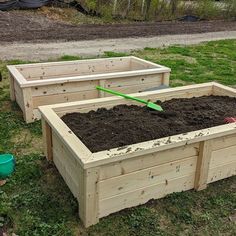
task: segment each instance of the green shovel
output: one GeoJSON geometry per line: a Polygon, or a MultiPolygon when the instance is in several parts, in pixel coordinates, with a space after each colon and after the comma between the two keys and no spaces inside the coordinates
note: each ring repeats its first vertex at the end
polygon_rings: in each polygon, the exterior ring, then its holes
{"type": "Polygon", "coordinates": [[[152,102],[151,102],[141,99],[134,97],[118,92],[98,86],[96,86],[96,89],[109,93],[115,95],[123,97],[127,99],[135,100],[136,101],[141,103],[146,104],[146,106],[152,109],[159,111],[163,111],[162,107],[152,102]]]}

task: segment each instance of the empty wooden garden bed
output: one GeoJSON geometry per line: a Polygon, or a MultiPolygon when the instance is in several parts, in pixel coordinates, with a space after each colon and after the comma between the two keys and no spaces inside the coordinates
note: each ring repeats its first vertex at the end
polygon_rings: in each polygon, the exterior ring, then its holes
{"type": "MultiPolygon", "coordinates": [[[[60,118],[66,114],[76,112],[84,113],[101,108],[111,108],[120,104],[138,104],[131,101],[115,97],[106,98],[53,105],[40,107],[42,118],[45,153],[48,159],[53,161],[73,194],[78,199],[79,207],[79,214],[86,227],[97,223],[100,218],[123,209],[145,203],[151,199],[162,198],[168,194],[192,189],[201,190],[206,188],[209,183],[232,176],[236,174],[236,123],[227,124],[158,139],[110,149],[92,153],[60,118]]],[[[236,97],[236,90],[216,83],[205,83],[207,84],[194,85],[136,94],[137,97],[154,101],[159,100],[163,101],[175,98],[188,98],[213,95],[236,97]]]]}
{"type": "Polygon", "coordinates": [[[102,97],[111,95],[96,90],[97,85],[107,88],[117,89],[122,92],[127,93],[134,93],[139,92],[162,85],[169,85],[169,81],[170,69],[166,67],[131,56],[130,57],[108,58],[84,60],[65,62],[56,62],[7,66],[11,76],[10,80],[11,90],[11,100],[16,100],[23,112],[25,121],[28,123],[40,119],[40,114],[38,111],[38,106],[54,104],[102,97]]]}

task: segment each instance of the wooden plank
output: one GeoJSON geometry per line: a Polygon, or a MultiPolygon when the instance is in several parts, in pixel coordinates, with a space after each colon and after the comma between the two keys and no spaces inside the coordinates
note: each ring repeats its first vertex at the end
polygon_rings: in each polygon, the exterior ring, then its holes
{"type": "Polygon", "coordinates": [[[167,73],[163,73],[162,84],[164,85],[169,86],[170,74],[171,73],[165,72],[167,73]]]}
{"type": "MultiPolygon", "coordinates": [[[[61,156],[62,155],[54,150],[53,149],[53,153],[54,159],[53,160],[56,167],[63,178],[65,182],[69,188],[72,193],[74,197],[78,198],[79,196],[79,187],[78,185],[79,179],[77,179],[77,183],[70,174],[70,173],[67,169],[67,165],[65,165],[66,163],[62,161],[61,156]]],[[[80,170],[78,169],[77,171],[79,172],[80,170]]]]}
{"type": "Polygon", "coordinates": [[[151,83],[155,84],[155,83],[157,84],[156,87],[160,84],[161,84],[163,74],[157,74],[153,75],[143,75],[131,77],[128,78],[124,77],[117,78],[104,80],[105,82],[104,86],[105,86],[108,88],[120,87],[127,86],[139,85],[151,83]]]}
{"type": "Polygon", "coordinates": [[[33,115],[34,121],[42,119],[41,118],[41,114],[37,108],[35,109],[33,109],[33,115]]]}
{"type": "Polygon", "coordinates": [[[166,72],[171,72],[171,69],[162,65],[160,65],[150,61],[147,61],[143,59],[137,57],[131,56],[133,60],[138,61],[145,64],[148,64],[154,67],[158,67],[161,68],[159,67],[166,69],[166,72]]]}
{"type": "Polygon", "coordinates": [[[58,94],[64,94],[68,93],[86,91],[95,90],[97,85],[99,85],[99,81],[94,81],[93,80],[89,81],[71,82],[59,84],[53,84],[45,86],[36,86],[32,87],[32,95],[35,97],[40,96],[44,96],[58,94]]]}
{"type": "Polygon", "coordinates": [[[32,80],[41,79],[45,80],[46,79],[60,77],[65,77],[78,76],[92,74],[103,73],[114,72],[129,71],[130,69],[129,65],[130,61],[130,57],[126,57],[122,58],[108,58],[98,59],[80,60],[67,62],[51,63],[40,63],[24,65],[24,67],[20,66],[17,66],[18,69],[28,81],[32,80]]]}
{"type": "Polygon", "coordinates": [[[214,95],[225,96],[230,96],[235,97],[236,89],[228,87],[218,83],[215,83],[213,87],[213,93],[214,95]]]}
{"type": "Polygon", "coordinates": [[[14,79],[12,75],[11,74],[9,78],[10,90],[10,97],[11,101],[15,101],[16,99],[15,94],[14,83],[14,79]]]}
{"type": "Polygon", "coordinates": [[[76,101],[90,99],[99,97],[98,96],[98,91],[96,90],[93,90],[89,91],[85,91],[69,93],[61,94],[46,95],[42,96],[33,97],[33,108],[37,108],[40,106],[48,105],[53,104],[61,103],[70,102],[76,101]]]}
{"type": "MultiPolygon", "coordinates": [[[[134,93],[135,91],[135,93],[139,92],[139,93],[144,91],[148,89],[151,89],[157,87],[161,85],[161,81],[157,82],[155,82],[142,84],[140,85],[141,84],[127,86],[123,86],[121,85],[116,87],[112,87],[112,89],[113,89],[126,94],[134,93]]],[[[105,93],[105,97],[109,97],[116,96],[109,93],[105,93]]]]}
{"type": "Polygon", "coordinates": [[[99,185],[100,199],[108,198],[117,195],[127,192],[135,191],[135,190],[153,185],[162,183],[164,181],[168,182],[171,179],[177,178],[188,175],[195,172],[196,168],[196,164],[197,156],[191,157],[168,163],[137,171],[131,173],[101,181],[99,181],[99,185]]]}
{"type": "Polygon", "coordinates": [[[33,108],[32,92],[31,88],[23,88],[22,90],[23,98],[23,102],[24,108],[23,112],[24,116],[24,121],[25,119],[26,123],[29,123],[34,121],[33,112],[33,110],[34,106],[33,108]]]}
{"type": "Polygon", "coordinates": [[[109,164],[101,166],[101,168],[99,177],[99,181],[112,178],[118,176],[128,174],[132,172],[138,171],[142,169],[148,168],[159,165],[183,159],[189,157],[194,156],[198,156],[199,148],[198,142],[197,144],[194,144],[186,146],[181,146],[181,147],[168,150],[160,152],[153,153],[145,155],[139,156],[138,157],[116,162],[109,164]]]}
{"type": "Polygon", "coordinates": [[[69,82],[84,81],[93,80],[108,79],[112,78],[129,77],[137,76],[141,75],[158,74],[166,72],[166,69],[162,68],[156,68],[154,69],[149,69],[141,70],[129,71],[117,72],[98,74],[94,74],[79,76],[61,77],[49,79],[37,80],[26,81],[25,83],[21,85],[21,87],[25,87],[40,86],[44,85],[57,84],[69,82]]]}
{"type": "Polygon", "coordinates": [[[132,58],[130,62],[131,70],[145,69],[149,69],[154,68],[159,66],[157,65],[155,66],[149,63],[146,62],[148,61],[143,62],[143,61],[136,60],[132,58]]]}
{"type": "Polygon", "coordinates": [[[198,159],[197,161],[196,174],[194,187],[197,191],[205,189],[207,186],[207,182],[209,171],[211,158],[212,150],[211,145],[212,141],[211,140],[207,140],[200,143],[200,147],[198,159]]]}
{"type": "Polygon", "coordinates": [[[236,146],[232,146],[218,150],[212,152],[211,157],[210,165],[210,169],[215,168],[215,167],[225,165],[232,162],[236,161],[236,146]]]}
{"type": "Polygon", "coordinates": [[[16,101],[22,110],[23,112],[24,108],[24,103],[22,91],[18,83],[14,83],[14,94],[16,101]]]}
{"type": "MultiPolygon", "coordinates": [[[[99,80],[99,86],[103,87],[107,87],[106,86],[105,83],[106,85],[106,80],[99,80]]],[[[99,95],[99,98],[101,98],[105,97],[105,92],[101,90],[98,91],[99,95]]]]}
{"type": "MultiPolygon", "coordinates": [[[[132,56],[125,56],[123,57],[113,57],[103,58],[87,59],[79,60],[65,61],[47,62],[34,63],[24,64],[13,66],[16,67],[18,69],[23,68],[21,69],[29,68],[33,69],[36,67],[49,67],[56,66],[71,65],[79,63],[86,64],[89,62],[99,63],[101,62],[105,62],[111,60],[111,59],[117,61],[121,59],[124,60],[131,60],[129,59],[134,57],[132,56]]],[[[10,67],[12,66],[7,66],[10,67]]],[[[134,58],[136,58],[135,56],[134,58]]]]}
{"type": "Polygon", "coordinates": [[[43,118],[42,120],[42,126],[43,140],[44,150],[44,154],[46,157],[48,161],[52,161],[53,160],[52,145],[52,132],[51,128],[48,124],[43,118]]]}
{"type": "Polygon", "coordinates": [[[212,140],[212,149],[213,151],[225,148],[236,145],[236,134],[231,134],[233,135],[224,136],[212,140]]]}
{"type": "Polygon", "coordinates": [[[210,183],[223,179],[236,175],[236,161],[233,161],[233,162],[225,164],[225,165],[218,166],[209,170],[209,174],[208,176],[207,183],[210,183]]]}
{"type": "Polygon", "coordinates": [[[99,199],[99,192],[97,183],[98,183],[99,168],[90,168],[92,169],[85,170],[84,173],[84,192],[83,205],[81,205],[80,214],[80,216],[86,228],[87,227],[88,227],[97,223],[98,223],[99,219],[99,213],[98,211],[99,207],[98,203],[99,199]]]}
{"type": "Polygon", "coordinates": [[[156,199],[164,197],[169,194],[175,192],[179,192],[188,190],[193,188],[194,184],[194,173],[190,174],[191,175],[182,176],[179,178],[169,180],[168,182],[164,181],[162,183],[154,184],[154,185],[134,190],[136,191],[129,192],[99,201],[99,216],[100,218],[108,215],[112,213],[126,208],[135,206],[146,203],[151,199],[156,199]]]}

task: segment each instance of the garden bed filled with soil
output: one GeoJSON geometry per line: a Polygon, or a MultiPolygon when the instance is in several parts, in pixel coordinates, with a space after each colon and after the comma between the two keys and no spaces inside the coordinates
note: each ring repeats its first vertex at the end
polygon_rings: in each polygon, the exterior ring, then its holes
{"type": "Polygon", "coordinates": [[[120,105],[116,106],[111,109],[101,108],[96,111],[91,111],[87,113],[72,113],[64,115],[62,119],[68,126],[82,141],[92,152],[96,152],[109,149],[146,141],[202,129],[225,124],[224,119],[227,117],[236,117],[236,98],[225,96],[203,96],[196,98],[187,98],[173,99],[165,102],[157,101],[163,108],[163,112],[156,111],[148,108],[134,105],[120,105]]]}
{"type": "Polygon", "coordinates": [[[79,203],[79,215],[86,227],[97,223],[99,219],[110,214],[126,208],[136,206],[147,202],[152,199],[162,198],[171,193],[186,191],[191,189],[200,190],[206,189],[208,184],[231,176],[236,175],[236,123],[225,124],[224,119],[231,116],[236,116],[236,90],[216,83],[201,84],[133,94],[135,97],[160,103],[165,112],[156,112],[140,106],[136,102],[118,97],[110,97],[39,107],[42,117],[44,144],[44,152],[48,160],[53,161],[71,191],[79,203]]]}

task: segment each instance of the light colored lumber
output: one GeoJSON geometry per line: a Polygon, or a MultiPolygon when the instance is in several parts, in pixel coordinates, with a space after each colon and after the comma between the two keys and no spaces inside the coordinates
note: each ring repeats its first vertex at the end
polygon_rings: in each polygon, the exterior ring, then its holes
{"type": "Polygon", "coordinates": [[[32,92],[31,88],[23,88],[22,92],[23,96],[23,101],[24,111],[23,109],[24,118],[27,124],[28,123],[33,122],[34,120],[33,114],[33,110],[34,106],[33,108],[32,92]]]}
{"type": "Polygon", "coordinates": [[[211,169],[216,167],[219,166],[227,164],[232,162],[236,160],[236,146],[231,146],[229,147],[220,149],[212,152],[211,156],[210,167],[211,169]]]}
{"type": "Polygon", "coordinates": [[[25,108],[24,109],[24,104],[23,93],[18,83],[14,83],[14,95],[17,103],[20,107],[22,110],[23,112],[25,108]]]}
{"type": "Polygon", "coordinates": [[[42,128],[43,138],[44,150],[44,154],[46,157],[48,161],[52,161],[53,160],[52,145],[52,130],[50,126],[48,124],[43,118],[42,120],[42,128]]]}
{"type": "Polygon", "coordinates": [[[213,151],[225,148],[232,146],[235,146],[236,144],[236,134],[231,134],[233,135],[223,136],[222,136],[213,140],[212,141],[212,149],[213,151]]]}
{"type": "Polygon", "coordinates": [[[207,140],[200,143],[200,147],[199,154],[197,162],[196,171],[195,181],[194,186],[195,190],[202,190],[206,188],[207,186],[207,181],[209,172],[211,157],[212,152],[211,143],[212,142],[211,140],[207,140]]]}
{"type": "MultiPolygon", "coordinates": [[[[97,223],[98,223],[99,219],[99,207],[98,203],[99,199],[99,192],[97,183],[98,181],[99,169],[97,168],[90,168],[92,169],[85,170],[84,173],[84,183],[83,188],[84,186],[83,193],[84,198],[83,196],[82,203],[84,203],[80,205],[79,213],[82,220],[86,228],[87,227],[88,227],[97,223]]],[[[79,203],[81,202],[80,200],[79,203]]]]}
{"type": "Polygon", "coordinates": [[[15,94],[14,83],[14,79],[12,75],[11,74],[9,78],[10,84],[10,97],[11,101],[15,101],[16,99],[15,94]]]}
{"type": "Polygon", "coordinates": [[[99,217],[103,217],[108,215],[112,213],[126,208],[135,206],[146,203],[151,199],[156,199],[164,197],[169,194],[175,192],[179,192],[188,190],[193,188],[194,184],[194,173],[174,179],[170,179],[168,182],[164,181],[162,183],[154,184],[154,185],[135,190],[136,191],[128,192],[123,194],[117,195],[113,197],[101,200],[99,204],[100,205],[99,212],[99,217]]]}
{"type": "Polygon", "coordinates": [[[32,101],[33,105],[33,108],[37,108],[40,106],[48,105],[53,104],[63,103],[67,102],[71,102],[85,99],[90,99],[94,98],[98,96],[98,91],[96,90],[90,90],[90,91],[72,92],[73,93],[57,94],[49,95],[33,97],[32,101]]]}
{"type": "Polygon", "coordinates": [[[99,183],[100,199],[108,198],[117,195],[127,192],[133,191],[136,189],[144,188],[152,185],[161,183],[165,181],[169,181],[171,179],[178,178],[182,176],[188,175],[195,172],[197,156],[191,157],[172,162],[168,162],[168,163],[137,171],[131,173],[101,181],[99,183]]]}
{"type": "Polygon", "coordinates": [[[129,86],[140,85],[150,83],[157,84],[153,86],[156,87],[158,87],[159,83],[160,85],[162,81],[162,75],[164,74],[157,74],[153,75],[142,75],[130,77],[128,79],[125,77],[116,78],[108,79],[104,80],[104,87],[110,88],[114,88],[125,86],[129,86]]]}
{"type": "Polygon", "coordinates": [[[95,88],[99,83],[99,81],[95,81],[91,80],[92,81],[84,81],[74,82],[72,83],[70,82],[58,84],[54,84],[42,86],[36,86],[32,87],[32,95],[35,97],[40,96],[44,96],[70,93],[75,92],[83,92],[93,90],[95,90],[95,88]]]}
{"type": "Polygon", "coordinates": [[[162,80],[162,84],[168,86],[169,86],[170,74],[171,73],[163,73],[162,76],[163,76],[162,80]]]}
{"type": "Polygon", "coordinates": [[[215,95],[226,96],[230,96],[235,97],[236,89],[232,88],[229,87],[218,83],[215,83],[213,86],[213,94],[215,95]]]}
{"type": "Polygon", "coordinates": [[[211,183],[223,179],[236,175],[236,162],[234,158],[234,161],[230,163],[224,164],[220,166],[218,166],[209,170],[209,173],[207,183],[211,183]]]}
{"type": "Polygon", "coordinates": [[[21,87],[28,87],[44,85],[49,85],[53,83],[57,84],[69,82],[83,81],[93,80],[108,79],[112,78],[129,77],[141,75],[147,75],[152,74],[162,73],[166,72],[166,69],[160,68],[156,68],[154,69],[148,69],[131,71],[119,72],[110,73],[91,75],[75,76],[65,77],[61,77],[43,80],[38,80],[26,81],[23,85],[22,83],[21,87]]]}
{"type": "MultiPolygon", "coordinates": [[[[53,160],[56,167],[63,178],[65,182],[69,188],[72,193],[74,197],[78,198],[79,194],[79,184],[78,186],[79,179],[75,180],[75,178],[74,180],[70,173],[67,169],[66,163],[62,161],[61,154],[53,150],[53,152],[54,160],[53,160]]],[[[77,171],[79,172],[79,168],[77,171]]]]}
{"type": "MultiPolygon", "coordinates": [[[[161,67],[166,69],[166,72],[171,72],[171,69],[167,67],[160,65],[150,61],[148,61],[148,64],[154,67],[161,67]]],[[[145,62],[147,61],[145,60],[134,56],[130,56],[134,59],[133,60],[138,62],[138,61],[144,64],[147,64],[145,62]]]]}
{"type": "Polygon", "coordinates": [[[101,172],[100,170],[99,181],[103,180],[108,179],[122,175],[125,175],[131,173],[136,172],[143,169],[148,168],[159,165],[162,165],[171,162],[194,156],[198,156],[199,149],[199,145],[198,143],[196,144],[188,145],[184,146],[159,152],[157,152],[145,155],[137,156],[134,160],[134,158],[129,159],[125,159],[121,161],[113,162],[109,164],[101,166],[101,172]]]}

